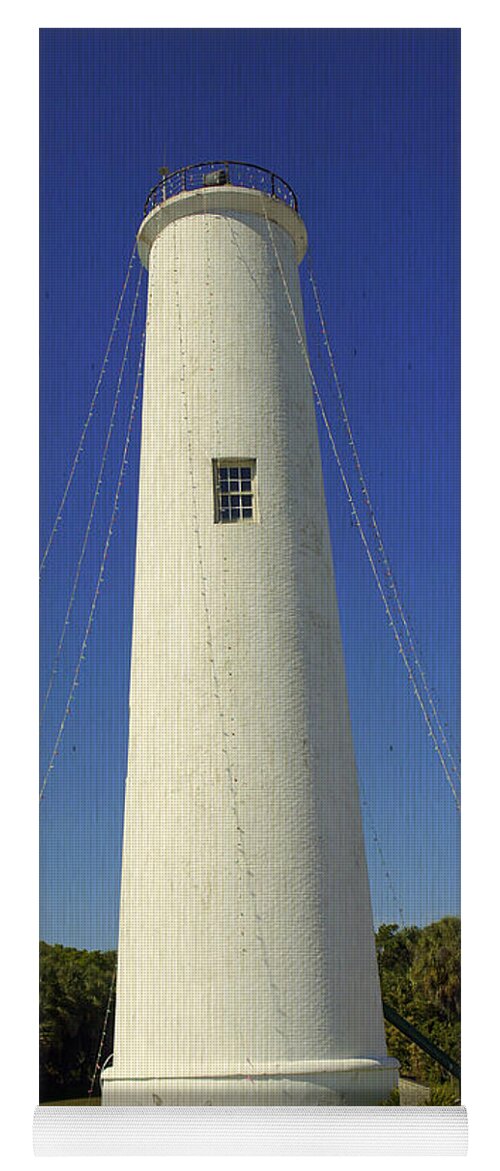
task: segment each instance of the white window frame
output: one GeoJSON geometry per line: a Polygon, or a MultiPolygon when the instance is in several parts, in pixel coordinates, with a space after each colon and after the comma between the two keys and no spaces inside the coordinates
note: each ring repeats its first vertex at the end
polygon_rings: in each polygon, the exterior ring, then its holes
{"type": "MultiPolygon", "coordinates": [[[[246,524],[254,524],[257,520],[257,491],[256,468],[257,462],[255,458],[233,457],[224,458],[220,457],[212,460],[214,495],[214,523],[228,525],[241,523],[246,524]],[[240,468],[250,468],[250,488],[252,515],[248,516],[227,517],[222,515],[222,509],[221,498],[223,494],[221,489],[220,476],[221,469],[240,468]]],[[[237,495],[240,502],[240,511],[243,506],[242,480],[241,473],[237,480],[238,492],[230,492],[231,478],[228,479],[228,497],[237,495]]]]}

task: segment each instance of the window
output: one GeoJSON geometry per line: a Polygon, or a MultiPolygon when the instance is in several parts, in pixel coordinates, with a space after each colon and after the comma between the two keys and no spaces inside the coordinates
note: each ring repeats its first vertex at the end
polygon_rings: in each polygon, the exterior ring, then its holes
{"type": "Polygon", "coordinates": [[[215,507],[215,522],[229,522],[255,519],[255,460],[218,460],[214,461],[215,507]]]}

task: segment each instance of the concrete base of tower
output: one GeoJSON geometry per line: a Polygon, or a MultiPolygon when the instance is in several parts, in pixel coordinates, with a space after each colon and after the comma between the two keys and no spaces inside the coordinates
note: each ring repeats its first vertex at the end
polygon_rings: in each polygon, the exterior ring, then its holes
{"type": "Polygon", "coordinates": [[[112,1066],[103,1071],[101,1082],[103,1106],[245,1106],[376,1105],[386,1101],[398,1084],[398,1062],[391,1058],[343,1060],[317,1063],[308,1062],[305,1070],[284,1071],[277,1073],[254,1073],[196,1078],[167,1078],[157,1077],[136,1079],[116,1076],[112,1066]]]}

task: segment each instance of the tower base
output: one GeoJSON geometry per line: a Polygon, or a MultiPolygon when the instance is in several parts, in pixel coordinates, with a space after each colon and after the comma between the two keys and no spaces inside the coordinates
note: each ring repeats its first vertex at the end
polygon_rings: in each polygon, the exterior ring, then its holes
{"type": "Polygon", "coordinates": [[[112,1066],[103,1071],[101,1082],[103,1106],[247,1106],[376,1105],[386,1101],[398,1083],[398,1062],[390,1058],[341,1060],[318,1064],[316,1071],[310,1061],[305,1072],[285,1072],[269,1074],[245,1074],[199,1078],[166,1078],[156,1077],[139,1079],[114,1077],[112,1066]]]}

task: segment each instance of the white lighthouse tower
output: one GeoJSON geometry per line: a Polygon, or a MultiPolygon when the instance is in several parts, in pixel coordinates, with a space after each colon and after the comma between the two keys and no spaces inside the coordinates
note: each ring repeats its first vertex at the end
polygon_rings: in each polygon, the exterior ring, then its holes
{"type": "Polygon", "coordinates": [[[129,751],[124,832],[114,1057],[101,1076],[104,1105],[246,1105],[371,1104],[385,1100],[397,1079],[397,1063],[387,1057],[337,604],[313,400],[302,338],[304,328],[298,269],[306,249],[306,232],[288,185],[260,169],[229,164],[185,169],[154,189],[138,237],[139,255],[149,271],[149,288],[132,650],[129,751]]]}

